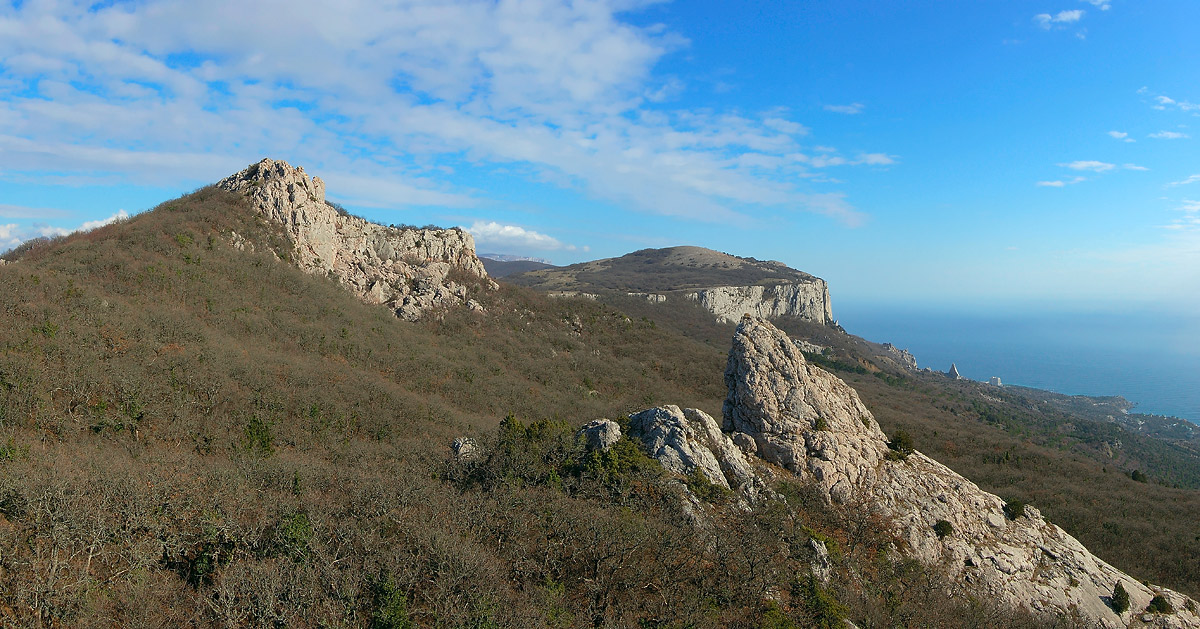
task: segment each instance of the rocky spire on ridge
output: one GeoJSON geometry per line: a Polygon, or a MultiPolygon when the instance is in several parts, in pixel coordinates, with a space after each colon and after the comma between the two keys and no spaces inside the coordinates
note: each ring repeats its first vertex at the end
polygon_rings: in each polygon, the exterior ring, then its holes
{"type": "Polygon", "coordinates": [[[303,169],[281,161],[264,159],[216,183],[217,187],[245,195],[253,207],[266,219],[281,226],[294,245],[292,260],[302,269],[313,274],[334,276],[361,299],[369,303],[386,305],[402,318],[412,321],[438,306],[462,305],[479,310],[481,305],[468,297],[468,288],[448,279],[448,274],[457,267],[479,277],[482,285],[495,289],[476,253],[471,235],[460,229],[389,228],[349,215],[325,199],[325,184],[320,178],[307,175],[303,169]]]}

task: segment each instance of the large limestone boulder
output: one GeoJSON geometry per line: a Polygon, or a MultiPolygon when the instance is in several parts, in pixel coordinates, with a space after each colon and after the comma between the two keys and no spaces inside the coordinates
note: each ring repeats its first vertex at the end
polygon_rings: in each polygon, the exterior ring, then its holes
{"type": "Polygon", "coordinates": [[[434,308],[452,305],[465,305],[475,310],[480,307],[469,298],[467,287],[448,279],[456,268],[480,278],[480,282],[494,289],[496,284],[488,279],[482,263],[476,255],[472,236],[459,229],[429,229],[391,228],[347,215],[325,201],[325,185],[320,178],[307,175],[304,170],[281,161],[265,159],[217,183],[218,187],[245,195],[261,215],[282,227],[294,244],[292,259],[302,269],[313,274],[334,276],[361,299],[369,303],[389,306],[402,319],[415,320],[434,308]]]}
{"type": "Polygon", "coordinates": [[[662,407],[649,409],[630,416],[630,432],[641,439],[650,453],[668,470],[686,476],[698,471],[712,483],[728,489],[736,489],[754,479],[754,472],[742,451],[720,428],[715,419],[700,410],[694,409],[681,410],[678,406],[669,405],[662,407]]]}
{"type": "Polygon", "coordinates": [[[975,584],[991,596],[1010,605],[1058,615],[1077,613],[1102,627],[1142,626],[1140,613],[1156,594],[1168,599],[1176,612],[1152,617],[1152,627],[1200,627],[1197,604],[1178,592],[1142,583],[1096,557],[1059,527],[1046,521],[1035,507],[1026,507],[1024,516],[1008,517],[1004,501],[918,451],[903,458],[888,455],[887,439],[854,390],[836,377],[807,362],[789,337],[762,318],[745,317],[736,330],[726,372],[728,396],[724,406],[724,433],[743,433],[754,440],[758,456],[815,481],[829,501],[849,504],[864,513],[878,514],[903,541],[902,551],[926,563],[946,567],[951,574],[975,584]],[[1110,609],[1108,598],[1119,581],[1131,597],[1130,611],[1122,616],[1110,609]],[[949,531],[942,525],[942,536],[934,528],[941,520],[950,524],[949,531]]]}
{"type": "Polygon", "coordinates": [[[839,379],[807,362],[799,348],[785,335],[763,319],[746,316],[736,330],[725,376],[729,393],[723,408],[725,431],[746,433],[756,441],[758,456],[800,474],[811,474],[829,494],[840,500],[845,500],[866,475],[873,474],[879,462],[886,455],[886,438],[854,390],[839,379]]]}
{"type": "Polygon", "coordinates": [[[619,441],[622,435],[620,427],[616,422],[606,419],[598,419],[585,424],[576,434],[584,440],[586,446],[589,451],[597,450],[606,451],[619,441]]]}

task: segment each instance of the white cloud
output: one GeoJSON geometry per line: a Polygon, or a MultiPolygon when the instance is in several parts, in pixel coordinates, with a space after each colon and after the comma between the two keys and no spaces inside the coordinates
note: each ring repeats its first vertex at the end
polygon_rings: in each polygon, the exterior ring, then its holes
{"type": "MultiPolygon", "coordinates": [[[[1174,99],[1168,96],[1159,94],[1153,96],[1151,108],[1161,111],[1171,109],[1177,109],[1184,112],[1191,112],[1195,111],[1200,112],[1200,104],[1193,103],[1185,100],[1182,101],[1174,99]]],[[[1140,94],[1150,94],[1148,87],[1143,87],[1137,91],[1140,94]]]]}
{"type": "Polygon", "coordinates": [[[1092,160],[1081,160],[1068,163],[1062,163],[1058,165],[1064,167],[1074,170],[1085,170],[1099,173],[1108,171],[1117,167],[1113,164],[1092,160]]]}
{"type": "Polygon", "coordinates": [[[836,150],[825,147],[817,147],[818,150],[825,149],[820,154],[812,156],[802,153],[792,153],[785,156],[787,160],[804,164],[813,168],[824,168],[836,166],[855,165],[891,165],[896,163],[895,157],[881,153],[864,153],[853,159],[847,158],[836,154],[836,150]]]}
{"type": "Polygon", "coordinates": [[[1150,169],[1146,167],[1134,164],[1127,163],[1122,165],[1122,168],[1126,170],[1139,171],[1149,171],[1150,169]]]}
{"type": "Polygon", "coordinates": [[[517,253],[533,250],[540,251],[565,250],[570,251],[576,250],[575,246],[565,244],[550,236],[514,225],[507,225],[492,221],[475,221],[471,226],[465,228],[475,239],[478,245],[484,246],[489,249],[494,249],[517,253]]]}
{"type": "MultiPolygon", "coordinates": [[[[152,3],[25,2],[0,11],[0,54],[7,78],[18,84],[0,104],[0,170],[30,178],[64,176],[160,183],[211,182],[264,156],[290,160],[330,179],[330,195],[364,205],[435,205],[462,208],[485,200],[439,168],[517,172],[531,181],[571,187],[597,198],[641,211],[713,221],[728,220],[768,208],[801,207],[813,193],[806,165],[786,158],[809,129],[779,109],[755,113],[646,107],[647,101],[665,102],[687,87],[680,79],[654,74],[659,61],[688,42],[662,26],[639,27],[622,18],[653,0],[479,2],[470,0],[327,3],[311,0],[194,3],[166,0],[152,3]]],[[[880,164],[878,157],[845,161],[865,165],[880,164]]]]}
{"type": "Polygon", "coordinates": [[[1086,181],[1086,177],[1078,176],[1065,181],[1061,180],[1045,181],[1040,181],[1035,184],[1040,187],[1052,187],[1059,188],[1080,183],[1086,181]]]}
{"type": "Polygon", "coordinates": [[[89,231],[112,224],[120,220],[124,220],[129,218],[129,214],[124,210],[119,210],[117,213],[105,219],[90,221],[84,223],[74,231],[89,231]]]}
{"type": "Polygon", "coordinates": [[[855,163],[869,165],[890,165],[895,163],[895,161],[892,157],[885,154],[877,153],[861,154],[855,163]]]}
{"type": "Polygon", "coordinates": [[[797,200],[800,209],[821,214],[835,218],[852,227],[862,226],[867,220],[867,216],[853,208],[845,199],[845,193],[825,193],[823,194],[800,195],[797,200]]]}
{"type": "Polygon", "coordinates": [[[1164,226],[1166,229],[1180,231],[1200,231],[1200,201],[1190,200],[1184,199],[1180,207],[1176,208],[1176,211],[1182,212],[1183,216],[1175,219],[1168,224],[1164,226]]]}
{"type": "Polygon", "coordinates": [[[847,104],[849,105],[825,105],[823,109],[832,112],[851,115],[855,115],[861,113],[865,107],[862,103],[857,103],[847,104]]]}
{"type": "Polygon", "coordinates": [[[1127,132],[1122,132],[1113,130],[1115,131],[1109,131],[1108,134],[1112,138],[1121,140],[1128,143],[1132,143],[1136,141],[1129,137],[1127,132]]]}
{"type": "Polygon", "coordinates": [[[1092,5],[1100,10],[1105,11],[1109,10],[1111,7],[1111,0],[1081,0],[1092,5]]]}
{"type": "Polygon", "coordinates": [[[1188,185],[1200,182],[1200,174],[1194,174],[1180,181],[1172,182],[1166,185],[1171,186],[1175,186],[1188,185]]]}
{"type": "MultiPolygon", "coordinates": [[[[56,237],[69,235],[73,233],[91,231],[111,224],[119,220],[127,219],[130,215],[124,210],[119,210],[116,214],[104,219],[88,221],[75,228],[66,228],[38,223],[30,225],[12,224],[0,225],[0,251],[6,251],[28,240],[41,237],[56,237]]],[[[35,218],[41,218],[66,213],[58,210],[38,210],[46,213],[35,218]]],[[[10,208],[14,206],[0,206],[4,208],[10,208]]]]}
{"type": "Polygon", "coordinates": [[[1085,11],[1076,9],[1078,10],[1065,10],[1053,15],[1046,13],[1035,15],[1033,21],[1042,28],[1048,30],[1057,25],[1065,25],[1075,23],[1082,19],[1085,11]]]}
{"type": "Polygon", "coordinates": [[[1172,131],[1162,131],[1150,134],[1149,135],[1150,138],[1163,139],[1182,139],[1190,137],[1186,134],[1172,131]]]}

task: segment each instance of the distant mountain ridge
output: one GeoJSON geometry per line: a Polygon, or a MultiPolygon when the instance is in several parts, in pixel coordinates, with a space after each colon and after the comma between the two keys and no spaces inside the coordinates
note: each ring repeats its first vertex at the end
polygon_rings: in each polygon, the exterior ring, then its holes
{"type": "Polygon", "coordinates": [[[478,258],[502,262],[534,262],[549,266],[554,266],[550,260],[542,258],[509,254],[487,253],[478,253],[478,258]]]}
{"type": "Polygon", "coordinates": [[[515,256],[498,256],[494,254],[484,254],[479,256],[489,276],[495,278],[503,278],[515,274],[551,268],[557,268],[552,264],[541,259],[531,258],[522,258],[515,256]],[[514,259],[500,259],[502,258],[516,258],[514,259]]]}
{"type": "Polygon", "coordinates": [[[557,268],[533,271],[509,276],[507,281],[555,294],[589,294],[612,291],[638,295],[660,302],[674,296],[697,301],[724,323],[733,323],[746,313],[771,318],[791,316],[824,324],[834,323],[827,282],[777,261],[761,261],[694,246],[680,246],[662,249],[643,249],[620,257],[604,259],[557,268]]]}

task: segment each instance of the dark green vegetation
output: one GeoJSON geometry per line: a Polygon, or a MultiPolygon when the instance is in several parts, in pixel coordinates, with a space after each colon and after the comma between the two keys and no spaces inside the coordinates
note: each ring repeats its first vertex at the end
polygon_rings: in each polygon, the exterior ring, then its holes
{"type": "MultiPolygon", "coordinates": [[[[615,298],[606,303],[550,299],[514,286],[475,291],[487,315],[452,309],[413,325],[354,300],[332,280],[305,275],[285,262],[289,245],[230,194],[206,189],[135,218],[91,233],[25,247],[0,269],[0,593],[0,626],[703,627],[834,627],[844,615],[864,626],[1047,626],[1043,620],[1000,610],[928,568],[889,553],[888,524],[857,504],[830,509],[802,484],[780,476],[780,499],[744,513],[723,490],[690,478],[670,479],[627,437],[606,454],[586,453],[574,437],[574,426],[668,402],[718,413],[725,393],[722,375],[731,331],[694,305],[615,298]],[[685,485],[703,497],[711,527],[694,527],[679,498],[685,485]],[[828,583],[812,577],[810,538],[825,542],[832,565],[828,583]],[[463,433],[479,440],[481,456],[455,463],[447,445],[463,433]],[[255,245],[251,252],[229,246],[231,230],[255,245]]],[[[1166,487],[1151,464],[1142,465],[1151,483],[1134,483],[1115,458],[1107,474],[1082,441],[1048,441],[1049,432],[984,421],[973,405],[977,392],[882,370],[837,330],[793,322],[790,330],[833,348],[829,360],[863,369],[836,373],[857,386],[889,435],[906,430],[916,447],[949,463],[989,489],[1029,501],[1060,522],[1077,513],[1074,534],[1095,532],[1119,503],[1131,514],[1109,540],[1102,531],[1093,550],[1139,577],[1195,591],[1197,567],[1165,558],[1194,551],[1172,526],[1196,521],[1195,492],[1166,487]],[[939,451],[943,440],[954,440],[957,457],[939,451]],[[1159,553],[1163,561],[1121,561],[1159,553]]],[[[989,401],[1001,413],[1017,406],[989,401]]]]}
{"type": "Polygon", "coordinates": [[[1119,614],[1125,613],[1130,608],[1130,598],[1128,593],[1119,581],[1114,587],[1114,590],[1111,596],[1111,608],[1119,614]]]}
{"type": "Polygon", "coordinates": [[[513,283],[545,290],[563,290],[589,292],[662,292],[718,286],[765,285],[815,280],[813,276],[790,268],[778,262],[760,261],[753,258],[742,258],[698,247],[674,247],[665,249],[644,249],[620,257],[516,274],[507,279],[513,283]]]}

